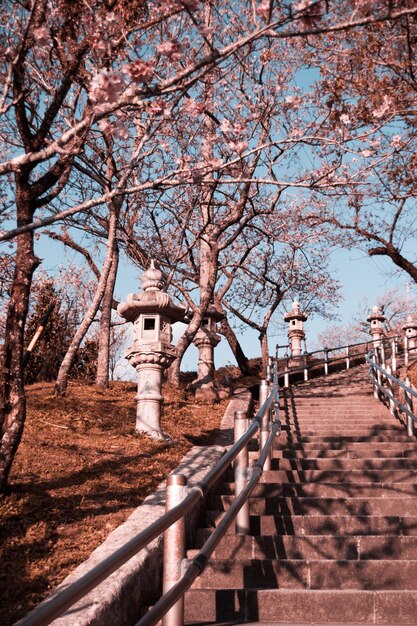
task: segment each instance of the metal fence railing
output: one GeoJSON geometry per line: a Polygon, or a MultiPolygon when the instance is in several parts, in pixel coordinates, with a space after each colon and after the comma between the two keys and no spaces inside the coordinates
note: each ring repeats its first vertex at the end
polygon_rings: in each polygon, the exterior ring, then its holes
{"type": "Polygon", "coordinates": [[[374,388],[374,396],[382,401],[386,400],[388,404],[391,414],[395,415],[399,412],[406,416],[407,432],[409,436],[414,436],[414,428],[417,423],[417,417],[414,412],[414,399],[417,399],[417,391],[412,387],[410,379],[407,376],[403,382],[393,375],[392,366],[386,365],[384,361],[380,362],[381,356],[377,349],[365,355],[366,361],[369,365],[369,376],[374,388]],[[401,392],[404,398],[404,403],[400,398],[401,392]]]}
{"type": "Polygon", "coordinates": [[[327,376],[331,368],[337,366],[343,366],[348,370],[352,363],[365,362],[365,357],[371,348],[378,346],[383,355],[383,361],[389,353],[394,362],[394,371],[396,367],[396,358],[400,351],[404,353],[404,357],[407,364],[410,350],[406,341],[404,347],[397,336],[390,336],[382,339],[366,341],[329,348],[326,347],[319,350],[304,353],[295,357],[291,357],[285,354],[283,358],[279,359],[279,349],[284,348],[288,349],[288,346],[277,346],[276,351],[275,358],[271,358],[268,370],[270,372],[274,362],[277,361],[283,366],[283,371],[280,370],[280,378],[283,377],[285,387],[289,387],[289,380],[291,376],[301,375],[305,381],[309,380],[310,372],[323,373],[327,376]]]}
{"type": "Polygon", "coordinates": [[[275,363],[272,381],[262,381],[260,392],[261,406],[253,419],[249,420],[245,412],[239,411],[235,412],[235,443],[209,472],[203,481],[186,490],[186,476],[170,475],[167,481],[167,510],[160,518],[54,597],[40,605],[20,621],[16,626],[45,626],[61,615],[158,536],[165,532],[164,553],[163,596],[139,622],[140,626],[151,626],[164,617],[164,626],[180,626],[183,622],[183,595],[204,569],[210,555],[235,519],[237,534],[249,534],[249,512],[248,499],[264,470],[269,468],[273,440],[280,433],[278,375],[275,363]],[[235,497],[231,506],[196,557],[192,559],[183,574],[182,565],[185,552],[184,516],[201,502],[232,463],[234,461],[235,481],[235,497]],[[253,468],[248,469],[248,444],[259,430],[260,444],[259,458],[253,468]]]}

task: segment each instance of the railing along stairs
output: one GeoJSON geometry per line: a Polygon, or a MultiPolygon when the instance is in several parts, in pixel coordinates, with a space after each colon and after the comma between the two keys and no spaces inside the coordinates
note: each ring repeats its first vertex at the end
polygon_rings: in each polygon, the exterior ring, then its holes
{"type": "MultiPolygon", "coordinates": [[[[288,351],[289,345],[276,345],[275,363],[279,359],[279,349],[285,349],[284,360],[285,370],[279,374],[279,379],[283,378],[285,388],[290,386],[290,377],[302,373],[304,381],[308,381],[312,370],[321,371],[327,376],[331,367],[345,365],[346,370],[350,368],[352,359],[355,363],[364,362],[370,364],[369,377],[374,388],[374,397],[387,404],[392,415],[404,414],[406,418],[407,434],[413,437],[415,425],[417,428],[417,418],[414,413],[413,399],[417,399],[417,391],[413,387],[408,376],[402,381],[393,375],[397,372],[398,357],[402,357],[404,366],[408,366],[411,359],[417,357],[417,347],[412,346],[407,336],[401,341],[397,334],[393,336],[330,348],[326,347],[312,352],[305,352],[294,360],[292,366],[288,351]],[[386,363],[388,358],[392,364],[386,363]],[[403,401],[399,398],[403,395],[403,401]]],[[[270,359],[267,376],[269,378],[274,359],[270,359]]]]}
{"type": "Polygon", "coordinates": [[[149,611],[137,622],[136,626],[151,626],[162,619],[164,626],[180,626],[184,620],[184,595],[198,576],[203,572],[211,555],[234,521],[237,534],[249,534],[249,498],[265,470],[270,469],[273,442],[281,430],[279,411],[279,378],[287,388],[293,375],[301,373],[306,382],[312,370],[321,370],[326,376],[333,365],[344,365],[349,370],[352,359],[370,364],[370,377],[378,399],[386,398],[392,413],[398,410],[407,416],[407,434],[413,434],[413,425],[417,420],[413,412],[413,398],[417,398],[417,392],[411,388],[409,380],[402,382],[392,374],[397,370],[397,359],[400,348],[404,356],[405,365],[409,360],[409,347],[406,340],[403,347],[395,336],[381,341],[369,341],[305,353],[292,362],[286,355],[284,371],[278,372],[278,349],[286,346],[278,346],[275,357],[269,359],[266,380],[261,382],[259,409],[253,420],[249,420],[246,411],[235,411],[234,443],[203,481],[187,489],[185,475],[170,475],[167,480],[166,513],[156,521],[76,581],[48,601],[44,602],[19,622],[17,626],[45,626],[61,615],[157,537],[164,533],[164,558],[163,595],[149,611]],[[196,556],[185,562],[185,516],[205,498],[209,491],[225,473],[234,461],[235,496],[230,507],[196,556]],[[248,468],[248,445],[259,430],[259,458],[252,468],[248,468]],[[395,389],[401,389],[404,395],[404,402],[395,396],[395,389]],[[385,365],[388,354],[391,360],[391,366],[385,365]]]}
{"type": "Polygon", "coordinates": [[[208,474],[204,480],[187,490],[185,475],[169,475],[167,482],[166,513],[152,524],[50,600],[41,604],[19,622],[17,626],[45,626],[61,615],[157,537],[164,532],[164,560],[163,595],[137,624],[137,626],[151,626],[163,618],[164,626],[178,626],[183,623],[183,597],[194,581],[204,570],[210,556],[235,519],[237,532],[243,534],[249,533],[249,514],[248,499],[261,477],[264,470],[269,468],[273,441],[280,432],[278,377],[276,363],[273,367],[272,384],[265,380],[261,386],[260,410],[249,423],[246,411],[235,411],[235,443],[208,474]],[[234,502],[218,526],[196,556],[188,562],[186,570],[181,572],[185,554],[185,516],[205,498],[209,491],[224,474],[233,461],[234,465],[236,490],[234,502]],[[260,444],[259,459],[249,471],[248,464],[248,444],[260,430],[260,444]]]}

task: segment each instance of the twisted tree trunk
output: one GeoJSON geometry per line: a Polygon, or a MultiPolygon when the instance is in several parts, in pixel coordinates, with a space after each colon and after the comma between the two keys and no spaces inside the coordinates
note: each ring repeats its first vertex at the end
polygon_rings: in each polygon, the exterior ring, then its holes
{"type": "MultiPolygon", "coordinates": [[[[16,253],[14,274],[7,314],[4,345],[3,350],[3,369],[1,377],[2,389],[1,399],[2,403],[1,409],[0,476],[0,492],[6,491],[11,466],[22,436],[26,415],[26,403],[24,387],[24,375],[22,363],[24,340],[24,332],[29,303],[30,292],[33,274],[40,261],[34,254],[34,239],[32,231],[18,236],[16,253]]],[[[33,218],[34,210],[28,181],[29,173],[16,175],[16,192],[17,225],[22,226],[31,222],[33,218]]]]}
{"type": "Polygon", "coordinates": [[[235,358],[241,373],[244,376],[250,375],[251,371],[248,363],[248,359],[244,353],[233,329],[230,325],[226,316],[221,322],[219,332],[226,338],[235,358]]]}
{"type": "Polygon", "coordinates": [[[113,249],[113,256],[110,270],[103,298],[100,322],[98,358],[97,362],[96,385],[101,388],[108,387],[109,381],[110,342],[111,321],[111,317],[113,306],[113,297],[118,268],[119,255],[119,251],[116,239],[115,238],[113,249]]]}
{"type": "Polygon", "coordinates": [[[77,351],[83,339],[95,317],[104,295],[112,264],[114,252],[114,243],[116,235],[117,215],[116,210],[111,210],[109,222],[109,232],[107,244],[107,251],[100,279],[92,302],[83,320],[75,334],[60,367],[55,385],[55,395],[64,396],[66,392],[69,373],[77,351]]]}

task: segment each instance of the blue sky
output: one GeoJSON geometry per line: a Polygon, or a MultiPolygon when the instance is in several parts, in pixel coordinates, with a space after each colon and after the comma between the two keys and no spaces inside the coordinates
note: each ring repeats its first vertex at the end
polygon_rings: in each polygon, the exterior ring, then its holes
{"type": "MultiPolygon", "coordinates": [[[[338,316],[337,324],[348,325],[365,298],[371,308],[378,298],[388,290],[395,288],[405,293],[407,274],[393,274],[394,266],[390,260],[384,257],[370,258],[363,251],[335,248],[329,252],[331,268],[335,276],[341,283],[343,300],[335,312],[338,316]]],[[[61,245],[41,237],[38,247],[38,254],[43,260],[43,268],[52,274],[57,272],[59,267],[81,262],[78,253],[73,252],[63,253],[61,245]]],[[[141,291],[141,272],[122,257],[119,269],[119,275],[116,288],[116,297],[121,300],[125,300],[127,293],[141,291]]],[[[317,337],[332,322],[315,317],[305,323],[308,350],[320,348],[317,337]]],[[[249,329],[238,336],[247,357],[257,357],[261,354],[256,331],[249,329]]],[[[216,350],[215,361],[217,367],[235,362],[226,340],[223,338],[216,350]]],[[[183,370],[197,370],[197,349],[191,345],[184,358],[183,363],[183,370]]],[[[276,343],[284,344],[287,340],[284,328],[279,334],[270,337],[270,352],[274,353],[276,343]]],[[[120,371],[125,372],[127,377],[134,378],[135,371],[126,362],[120,364],[120,371]]],[[[176,325],[174,332],[174,341],[181,331],[181,325],[176,325]]]]}

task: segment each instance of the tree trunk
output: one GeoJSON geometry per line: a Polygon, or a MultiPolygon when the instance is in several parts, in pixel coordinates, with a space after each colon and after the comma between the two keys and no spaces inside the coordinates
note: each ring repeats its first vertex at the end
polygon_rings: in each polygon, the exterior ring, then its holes
{"type": "Polygon", "coordinates": [[[118,268],[119,252],[116,239],[113,246],[113,256],[110,270],[103,298],[100,324],[98,357],[96,379],[96,385],[101,388],[108,387],[109,381],[110,342],[111,319],[113,304],[113,297],[118,268]]]}
{"type": "Polygon", "coordinates": [[[179,374],[180,370],[180,363],[185,352],[191,343],[199,328],[202,320],[212,299],[217,275],[217,258],[218,254],[216,242],[212,242],[210,250],[209,263],[205,266],[206,276],[206,282],[204,291],[200,292],[200,302],[199,306],[195,308],[192,319],[185,332],[179,340],[176,347],[177,351],[177,358],[171,366],[172,370],[169,374],[169,380],[178,389],[180,382],[179,374]]]}
{"type": "Polygon", "coordinates": [[[251,374],[251,372],[246,355],[244,353],[233,329],[230,325],[226,316],[221,322],[219,331],[226,339],[234,355],[239,368],[242,375],[246,376],[251,374]]]}
{"type": "Polygon", "coordinates": [[[394,245],[390,244],[387,244],[382,246],[378,247],[371,248],[367,250],[369,256],[388,256],[393,262],[396,265],[403,270],[408,273],[411,278],[417,283],[417,266],[404,257],[398,249],[394,245]]]}
{"type": "MultiPolygon", "coordinates": [[[[34,253],[33,238],[33,232],[21,234],[17,239],[17,246],[15,258],[15,268],[7,314],[3,355],[2,391],[0,461],[0,489],[3,493],[7,487],[8,478],[15,455],[23,432],[26,415],[26,403],[22,362],[25,324],[28,310],[31,285],[33,273],[40,262],[34,253]]],[[[17,226],[22,226],[32,221],[33,213],[30,205],[29,190],[27,185],[18,182],[16,198],[17,214],[17,226]]]]}
{"type": "Polygon", "coordinates": [[[259,339],[261,344],[262,366],[262,373],[264,377],[266,377],[268,361],[269,357],[269,350],[267,332],[264,328],[259,335],[259,339]]]}
{"type": "Polygon", "coordinates": [[[180,387],[180,371],[182,359],[184,352],[181,356],[177,356],[167,371],[167,379],[170,385],[171,386],[177,389],[180,387]]]}
{"type": "Polygon", "coordinates": [[[109,232],[107,244],[107,252],[102,271],[92,303],[89,308],[86,315],[75,334],[60,367],[55,385],[55,395],[65,395],[67,386],[69,373],[77,351],[97,312],[104,295],[112,264],[113,254],[113,249],[116,232],[117,215],[115,211],[111,211],[109,222],[109,232]]]}

